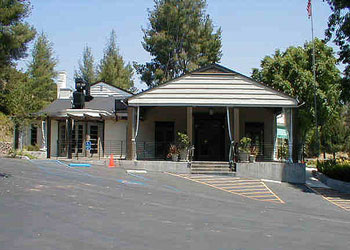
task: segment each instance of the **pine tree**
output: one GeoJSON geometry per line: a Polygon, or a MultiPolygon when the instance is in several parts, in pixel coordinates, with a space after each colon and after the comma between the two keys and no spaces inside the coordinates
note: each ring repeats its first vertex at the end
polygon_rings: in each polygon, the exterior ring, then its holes
{"type": "Polygon", "coordinates": [[[11,76],[9,75],[17,70],[14,69],[15,65],[15,61],[20,59],[26,56],[27,47],[29,42],[34,39],[36,33],[34,27],[24,22],[24,20],[30,13],[30,5],[29,1],[23,0],[1,0],[0,3],[0,111],[8,115],[9,109],[5,104],[6,96],[10,91],[7,85],[11,76]]]}
{"type": "Polygon", "coordinates": [[[57,88],[54,79],[56,76],[55,66],[57,65],[57,60],[58,59],[54,58],[53,45],[48,39],[44,33],[41,33],[35,42],[32,52],[32,59],[28,67],[29,83],[31,87],[31,91],[33,98],[33,102],[37,105],[36,109],[39,110],[45,105],[51,102],[56,98],[56,94],[57,88]]]}
{"type": "Polygon", "coordinates": [[[149,86],[154,86],[202,66],[220,61],[222,55],[221,50],[221,30],[220,28],[214,32],[214,27],[211,19],[205,12],[206,4],[206,0],[155,0],[154,10],[149,11],[149,29],[143,29],[144,35],[142,44],[145,50],[153,57],[151,61],[144,64],[140,64],[134,63],[137,73],[141,74],[141,79],[149,86]]]}
{"type": "Polygon", "coordinates": [[[87,46],[85,46],[83,51],[83,55],[81,60],[78,62],[79,66],[79,67],[78,71],[75,71],[75,77],[77,77],[81,78],[90,84],[95,82],[96,80],[96,73],[94,63],[94,58],[92,54],[91,48],[87,46]]]}
{"type": "Polygon", "coordinates": [[[35,28],[24,22],[24,18],[28,16],[30,12],[30,5],[29,1],[23,0],[2,0],[0,3],[0,68],[10,65],[14,61],[22,58],[26,56],[26,52],[28,44],[35,36],[35,28]]]}
{"type": "Polygon", "coordinates": [[[133,87],[134,83],[132,79],[133,74],[133,70],[130,64],[125,65],[122,57],[119,53],[119,50],[117,46],[116,39],[116,34],[114,30],[112,30],[105,50],[103,58],[100,63],[99,67],[98,78],[99,80],[127,90],[133,87]]]}

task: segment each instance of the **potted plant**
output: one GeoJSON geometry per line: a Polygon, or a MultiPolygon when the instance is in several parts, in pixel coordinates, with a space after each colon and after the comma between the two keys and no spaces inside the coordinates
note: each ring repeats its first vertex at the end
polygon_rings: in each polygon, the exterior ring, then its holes
{"type": "Polygon", "coordinates": [[[188,154],[188,150],[190,146],[190,141],[188,135],[185,133],[178,132],[177,134],[178,138],[177,139],[178,143],[178,147],[180,155],[180,160],[182,161],[186,161],[187,159],[188,154]]]}
{"type": "Polygon", "coordinates": [[[250,150],[249,161],[250,163],[254,163],[256,159],[257,151],[255,146],[251,146],[250,150]]]}
{"type": "Polygon", "coordinates": [[[167,158],[172,158],[172,161],[178,161],[179,153],[179,151],[176,145],[175,144],[171,144],[169,148],[169,154],[168,152],[167,158]]]}
{"type": "Polygon", "coordinates": [[[251,139],[247,137],[243,137],[240,141],[239,146],[239,160],[242,162],[248,162],[249,160],[250,151],[251,147],[251,139]]]}

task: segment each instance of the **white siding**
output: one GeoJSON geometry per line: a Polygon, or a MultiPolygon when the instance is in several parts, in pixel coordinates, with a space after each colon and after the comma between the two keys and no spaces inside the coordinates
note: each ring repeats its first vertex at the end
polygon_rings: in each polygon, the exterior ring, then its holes
{"type": "Polygon", "coordinates": [[[187,75],[174,80],[155,88],[130,98],[128,102],[130,106],[216,106],[249,107],[296,107],[298,102],[294,99],[271,88],[256,82],[247,77],[232,73],[222,74],[194,73],[196,74],[187,75]]]}
{"type": "Polygon", "coordinates": [[[131,94],[118,88],[112,86],[102,82],[95,84],[90,88],[90,92],[93,97],[104,97],[113,96],[123,98],[127,98],[133,95],[131,95],[131,94]]]}

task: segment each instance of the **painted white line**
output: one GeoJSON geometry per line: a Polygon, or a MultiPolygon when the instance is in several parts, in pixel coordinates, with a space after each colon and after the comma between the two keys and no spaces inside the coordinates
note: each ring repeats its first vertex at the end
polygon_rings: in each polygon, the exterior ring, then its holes
{"type": "Polygon", "coordinates": [[[261,179],[261,181],[266,182],[276,183],[281,184],[281,181],[272,180],[266,179],[261,179]]]}
{"type": "Polygon", "coordinates": [[[127,173],[147,173],[147,171],[145,170],[126,170],[127,173]]]}

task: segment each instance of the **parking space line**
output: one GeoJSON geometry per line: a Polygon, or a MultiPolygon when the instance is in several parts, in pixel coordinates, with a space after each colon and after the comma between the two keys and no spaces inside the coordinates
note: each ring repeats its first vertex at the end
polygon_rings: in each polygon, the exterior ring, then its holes
{"type": "Polygon", "coordinates": [[[315,193],[320,195],[326,200],[332,204],[346,211],[350,211],[350,194],[342,193],[338,191],[328,188],[324,188],[310,187],[308,184],[307,187],[313,191],[315,193]]]}
{"type": "Polygon", "coordinates": [[[206,185],[216,189],[247,198],[254,199],[254,200],[272,202],[280,204],[286,203],[278,197],[272,190],[265,185],[265,183],[259,180],[255,179],[238,178],[226,176],[212,176],[214,175],[201,176],[190,174],[180,174],[168,173],[168,174],[189,180],[198,183],[206,185]]]}

